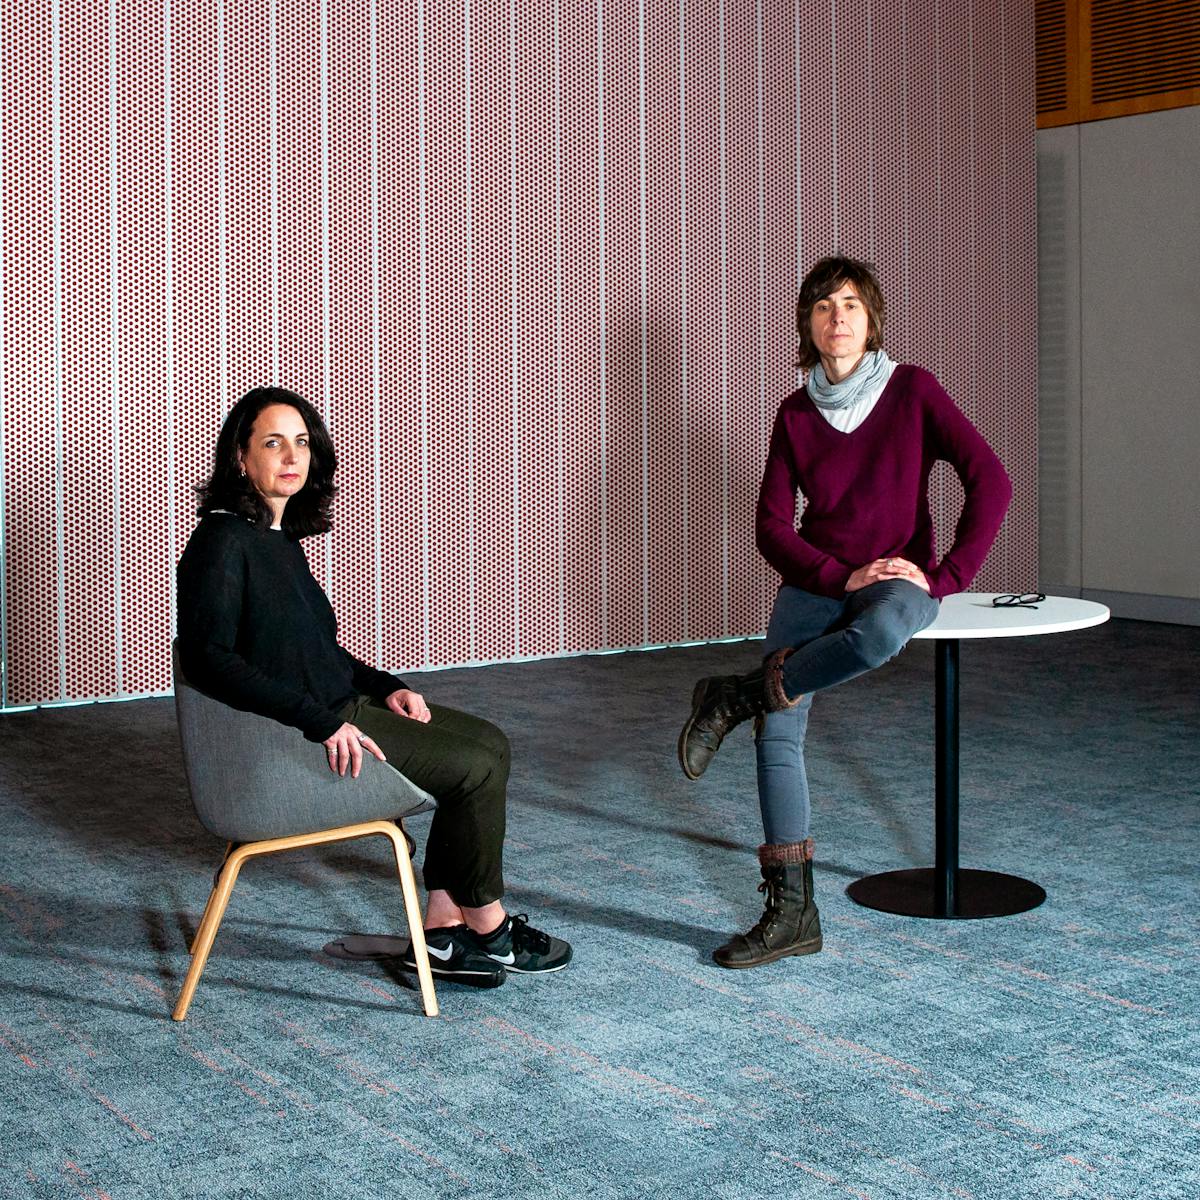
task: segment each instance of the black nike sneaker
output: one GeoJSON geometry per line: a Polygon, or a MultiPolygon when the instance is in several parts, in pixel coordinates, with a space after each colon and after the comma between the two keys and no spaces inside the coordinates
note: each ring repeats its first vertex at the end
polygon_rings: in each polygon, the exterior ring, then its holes
{"type": "Polygon", "coordinates": [[[488,958],[508,971],[522,973],[546,973],[562,970],[572,959],[572,947],[565,941],[531,927],[525,914],[515,916],[507,916],[502,924],[489,935],[473,934],[476,944],[488,958]]]}
{"type": "MultiPolygon", "coordinates": [[[[481,950],[476,938],[465,924],[446,927],[426,929],[424,933],[432,972],[435,977],[482,988],[493,988],[502,985],[506,978],[505,966],[481,950]]],[[[400,963],[415,971],[416,966],[410,942],[399,956],[400,963]]]]}

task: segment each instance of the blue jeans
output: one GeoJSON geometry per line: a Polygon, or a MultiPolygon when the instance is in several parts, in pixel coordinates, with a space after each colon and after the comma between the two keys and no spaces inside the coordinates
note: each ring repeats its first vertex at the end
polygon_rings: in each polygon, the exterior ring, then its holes
{"type": "Polygon", "coordinates": [[[905,580],[885,580],[835,600],[788,586],[781,587],[774,604],[765,641],[764,655],[785,647],[796,648],[783,667],[783,684],[788,697],[803,696],[795,707],[767,714],[758,726],[756,737],[757,778],[765,842],[779,844],[802,841],[809,836],[810,800],[804,760],[804,744],[813,693],[846,681],[879,666],[897,655],[915,633],[933,623],[940,605],[922,589],[905,580]]]}

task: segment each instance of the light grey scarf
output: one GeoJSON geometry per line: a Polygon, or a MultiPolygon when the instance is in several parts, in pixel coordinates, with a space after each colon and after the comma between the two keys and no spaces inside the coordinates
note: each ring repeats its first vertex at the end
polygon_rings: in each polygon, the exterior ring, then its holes
{"type": "Polygon", "coordinates": [[[816,406],[826,412],[841,410],[868,398],[875,398],[880,394],[890,378],[894,365],[884,350],[867,351],[853,372],[839,383],[829,383],[822,364],[818,362],[809,373],[806,386],[809,394],[816,406]]]}

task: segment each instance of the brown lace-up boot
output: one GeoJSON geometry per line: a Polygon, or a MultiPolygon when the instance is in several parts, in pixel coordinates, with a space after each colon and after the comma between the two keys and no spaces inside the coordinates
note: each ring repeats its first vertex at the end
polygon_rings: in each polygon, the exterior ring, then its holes
{"type": "Polygon", "coordinates": [[[811,838],[802,842],[782,844],[763,844],[758,851],[763,881],[758,890],[765,893],[765,910],[758,923],[746,934],[736,936],[712,953],[714,960],[723,967],[735,969],[747,968],[771,962],[786,956],[811,954],[820,951],[823,943],[818,910],[813,899],[812,861],[814,844],[811,838]]]}
{"type": "Polygon", "coordinates": [[[790,647],[771,653],[758,669],[746,675],[708,677],[700,680],[694,688],[691,713],[681,732],[678,744],[679,760],[684,773],[689,779],[696,780],[704,773],[728,732],[746,719],[793,706],[799,699],[789,700],[782,687],[782,663],[792,652],[790,647]]]}

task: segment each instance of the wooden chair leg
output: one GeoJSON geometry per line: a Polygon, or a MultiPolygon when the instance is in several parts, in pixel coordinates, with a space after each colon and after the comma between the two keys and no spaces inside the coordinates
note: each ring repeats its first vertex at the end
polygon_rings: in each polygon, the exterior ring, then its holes
{"type": "Polygon", "coordinates": [[[405,832],[400,826],[394,825],[388,835],[392,842],[402,889],[407,919],[425,1014],[430,1017],[438,1016],[439,1012],[423,929],[423,918],[405,832]]]}
{"type": "Polygon", "coordinates": [[[192,960],[178,1000],[172,1015],[175,1022],[184,1020],[193,997],[242,864],[249,855],[250,847],[243,846],[229,855],[221,871],[217,886],[211,894],[202,920],[192,947],[192,960]]]}
{"type": "Polygon", "coordinates": [[[222,859],[221,866],[218,870],[218,875],[210,892],[201,921],[189,947],[189,954],[194,955],[199,938],[199,931],[208,917],[217,889],[220,871],[223,868],[234,848],[234,842],[228,842],[222,859]]]}

